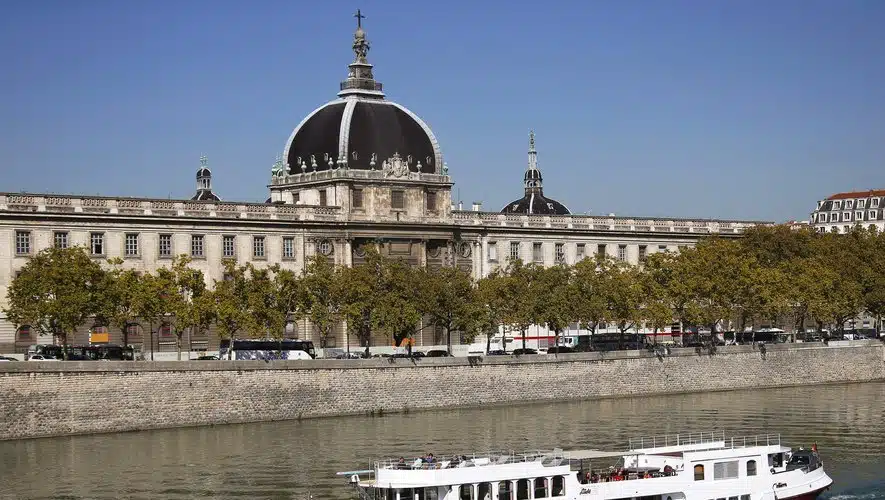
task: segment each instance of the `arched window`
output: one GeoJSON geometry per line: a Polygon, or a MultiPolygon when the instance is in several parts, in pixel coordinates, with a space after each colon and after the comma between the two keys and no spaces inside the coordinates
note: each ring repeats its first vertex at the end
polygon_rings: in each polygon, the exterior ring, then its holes
{"type": "Polygon", "coordinates": [[[517,500],[529,500],[530,480],[528,479],[521,479],[517,481],[516,490],[516,496],[517,500]]]}
{"type": "Polygon", "coordinates": [[[472,484],[465,484],[460,486],[459,500],[475,500],[474,492],[474,488],[472,484]]]}
{"type": "Polygon", "coordinates": [[[163,323],[159,328],[158,332],[160,337],[171,337],[172,335],[172,329],[170,324],[168,323],[163,323]]]}
{"type": "Polygon", "coordinates": [[[126,341],[127,343],[138,342],[142,341],[141,334],[142,336],[142,331],[140,325],[137,323],[128,323],[125,328],[127,337],[126,341]]]}
{"type": "Polygon", "coordinates": [[[548,482],[546,478],[536,478],[534,481],[534,498],[548,498],[548,482]]]}
{"type": "Polygon", "coordinates": [[[694,480],[696,481],[700,481],[704,480],[705,476],[704,471],[704,466],[700,464],[694,466],[694,480]]]}
{"type": "Polygon", "coordinates": [[[492,487],[491,483],[485,482],[487,483],[480,483],[478,486],[478,500],[491,500],[492,496],[492,487]]]}
{"type": "Polygon", "coordinates": [[[552,497],[565,496],[565,483],[564,476],[554,476],[552,479],[552,497]]]}
{"type": "Polygon", "coordinates": [[[29,325],[22,325],[18,330],[17,335],[18,341],[29,341],[33,339],[32,335],[31,326],[29,325]]]}
{"type": "Polygon", "coordinates": [[[498,483],[498,500],[513,500],[512,489],[512,485],[510,481],[502,481],[498,483]]]}
{"type": "Polygon", "coordinates": [[[756,476],[757,474],[757,465],[755,460],[749,460],[746,465],[746,475],[749,476],[756,476]]]}

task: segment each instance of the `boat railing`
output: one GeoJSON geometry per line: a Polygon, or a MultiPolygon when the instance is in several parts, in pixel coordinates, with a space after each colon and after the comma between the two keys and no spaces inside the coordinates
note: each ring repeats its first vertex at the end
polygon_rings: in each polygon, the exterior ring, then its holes
{"type": "Polygon", "coordinates": [[[517,463],[536,462],[540,461],[547,465],[557,465],[568,462],[568,452],[558,449],[554,450],[522,452],[506,451],[494,451],[490,452],[444,456],[434,456],[432,461],[427,461],[426,457],[408,458],[391,458],[375,461],[375,470],[390,469],[410,470],[431,469],[441,469],[461,467],[472,467],[490,465],[499,465],[517,463]]]}
{"type": "Polygon", "coordinates": [[[763,434],[748,436],[725,437],[724,431],[713,431],[713,432],[678,434],[633,438],[629,439],[629,448],[633,450],[652,449],[657,448],[699,445],[721,443],[727,448],[740,448],[758,446],[781,445],[781,434],[763,434]]]}
{"type": "Polygon", "coordinates": [[[651,436],[643,436],[629,439],[629,448],[633,450],[638,449],[658,448],[667,447],[684,446],[720,442],[725,440],[725,436],[724,431],[711,431],[713,432],[691,433],[685,433],[651,436]]]}

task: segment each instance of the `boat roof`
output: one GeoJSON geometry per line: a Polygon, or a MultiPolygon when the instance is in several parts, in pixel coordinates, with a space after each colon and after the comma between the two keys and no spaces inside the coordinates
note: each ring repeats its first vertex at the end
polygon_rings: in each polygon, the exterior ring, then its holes
{"type": "Polygon", "coordinates": [[[586,450],[571,450],[562,452],[564,457],[573,460],[585,460],[607,458],[622,457],[626,455],[630,455],[631,451],[607,451],[592,449],[588,449],[586,450]]]}

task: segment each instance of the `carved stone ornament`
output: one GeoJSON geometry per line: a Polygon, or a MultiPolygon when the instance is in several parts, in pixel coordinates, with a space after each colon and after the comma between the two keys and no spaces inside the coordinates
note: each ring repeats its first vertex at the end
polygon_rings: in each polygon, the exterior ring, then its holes
{"type": "Polygon", "coordinates": [[[392,157],[382,163],[382,169],[387,177],[404,177],[408,175],[409,171],[409,167],[407,161],[401,158],[397,152],[392,157]]]}
{"type": "Polygon", "coordinates": [[[462,242],[459,247],[459,255],[463,258],[467,258],[471,256],[472,251],[470,243],[464,242],[462,242]]]}
{"type": "Polygon", "coordinates": [[[367,251],[366,250],[365,245],[362,244],[358,245],[354,248],[354,255],[361,258],[365,256],[367,251]]]}
{"type": "Polygon", "coordinates": [[[441,252],[441,247],[439,246],[433,246],[429,247],[427,252],[429,256],[433,258],[437,258],[440,256],[441,252]]]}

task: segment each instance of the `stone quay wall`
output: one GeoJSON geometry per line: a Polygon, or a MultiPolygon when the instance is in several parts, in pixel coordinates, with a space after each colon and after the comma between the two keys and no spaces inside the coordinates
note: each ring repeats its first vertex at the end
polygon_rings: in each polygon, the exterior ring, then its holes
{"type": "Polygon", "coordinates": [[[512,357],[395,359],[284,361],[93,362],[0,362],[0,440],[177,427],[434,409],[555,401],[885,380],[885,345],[877,340],[807,344],[720,347],[715,353],[692,349],[674,349],[660,356],[644,351],[631,351],[512,357]]]}

